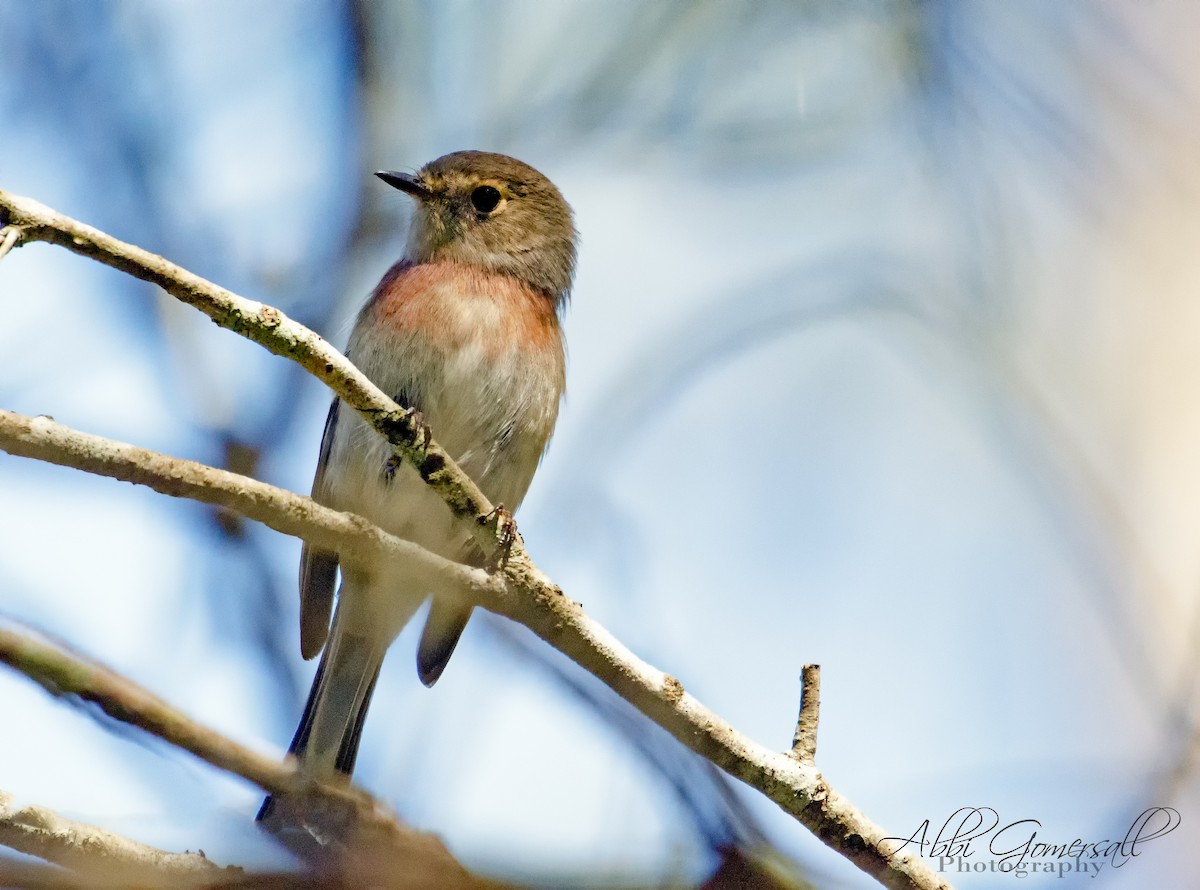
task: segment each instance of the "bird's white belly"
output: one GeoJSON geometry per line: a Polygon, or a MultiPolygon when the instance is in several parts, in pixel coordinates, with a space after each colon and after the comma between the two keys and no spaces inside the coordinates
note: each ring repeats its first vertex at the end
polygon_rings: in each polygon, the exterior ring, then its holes
{"type": "MultiPolygon", "coordinates": [[[[482,311],[462,320],[474,333],[452,351],[439,353],[414,337],[406,344],[389,344],[408,359],[403,363],[383,362],[400,370],[400,374],[371,374],[383,350],[366,348],[356,360],[362,369],[390,394],[415,393],[412,406],[421,411],[435,438],[493,502],[514,511],[525,495],[556,418],[560,390],[538,364],[546,359],[509,349],[498,354],[483,343],[488,327],[480,326],[487,313],[482,311]]],[[[461,558],[466,541],[443,501],[406,463],[396,468],[389,481],[386,470],[393,452],[387,442],[353,412],[343,407],[336,434],[330,470],[330,494],[335,506],[365,516],[386,530],[452,558],[461,558]]]]}

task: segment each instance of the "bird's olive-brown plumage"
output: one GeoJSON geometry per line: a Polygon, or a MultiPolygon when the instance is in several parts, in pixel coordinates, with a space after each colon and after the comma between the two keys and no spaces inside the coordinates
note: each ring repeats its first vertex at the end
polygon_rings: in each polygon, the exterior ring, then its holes
{"type": "MultiPolygon", "coordinates": [[[[381,172],[380,177],[417,201],[405,256],[386,273],[357,319],[347,350],[350,359],[374,382],[404,405],[422,412],[438,440],[492,501],[514,511],[523,498],[552,431],[564,385],[564,356],[558,312],[567,301],[574,271],[576,234],[570,209],[553,183],[529,165],[503,155],[465,150],[439,158],[413,174],[381,172]]],[[[314,774],[352,771],[366,710],[385,651],[431,591],[393,565],[341,565],[342,582],[335,612],[333,605],[339,562],[337,554],[304,546],[300,575],[302,650],[306,658],[321,652],[321,662],[291,749],[314,774]]],[[[389,446],[360,417],[333,404],[329,413],[313,487],[316,501],[364,516],[384,529],[457,561],[473,561],[482,557],[453,521],[447,508],[410,466],[391,467],[389,446]]],[[[417,673],[427,685],[437,681],[471,613],[451,598],[434,598],[418,648],[417,673]]],[[[258,817],[274,823],[275,801],[268,797],[258,817]]]]}
{"type": "Polygon", "coordinates": [[[408,243],[408,258],[415,262],[446,260],[465,263],[515,276],[561,303],[568,295],[574,271],[576,234],[569,206],[553,183],[532,167],[506,155],[464,150],[444,156],[423,167],[415,177],[429,192],[419,203],[408,243]],[[473,200],[480,188],[496,190],[499,199],[493,206],[473,200]]]}

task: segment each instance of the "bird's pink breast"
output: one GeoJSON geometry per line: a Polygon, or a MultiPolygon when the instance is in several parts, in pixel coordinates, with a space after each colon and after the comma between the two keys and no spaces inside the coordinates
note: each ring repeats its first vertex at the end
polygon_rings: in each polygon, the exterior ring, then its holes
{"type": "Polygon", "coordinates": [[[560,342],[559,325],[553,301],[543,293],[511,276],[457,263],[441,262],[414,264],[403,261],[393,266],[380,282],[365,309],[379,326],[395,336],[417,331],[448,351],[460,348],[470,341],[497,355],[517,350],[534,352],[558,346],[560,342]]]}

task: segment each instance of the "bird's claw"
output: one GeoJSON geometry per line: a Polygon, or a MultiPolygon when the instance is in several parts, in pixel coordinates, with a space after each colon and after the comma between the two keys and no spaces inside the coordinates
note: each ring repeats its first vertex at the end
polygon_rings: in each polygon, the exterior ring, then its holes
{"type": "MultiPolygon", "coordinates": [[[[405,416],[412,424],[414,428],[413,445],[427,450],[432,440],[432,431],[421,412],[415,408],[405,405],[405,416]]],[[[403,460],[401,453],[393,452],[386,460],[383,472],[384,481],[389,483],[393,481],[397,470],[403,460]]],[[[403,396],[397,396],[399,402],[405,404],[403,396]]]]}
{"type": "Polygon", "coordinates": [[[488,561],[488,571],[497,571],[506,565],[518,536],[517,526],[511,512],[506,509],[503,504],[499,504],[489,513],[479,518],[480,524],[488,524],[494,521],[496,526],[497,547],[488,561]]]}
{"type": "Polygon", "coordinates": [[[421,412],[415,408],[409,408],[406,415],[413,425],[415,429],[414,444],[419,444],[421,448],[427,449],[432,441],[432,431],[421,412]]]}
{"type": "Polygon", "coordinates": [[[392,453],[387,459],[384,466],[383,475],[385,482],[390,483],[393,481],[396,471],[402,462],[401,456],[397,453],[392,453]]]}

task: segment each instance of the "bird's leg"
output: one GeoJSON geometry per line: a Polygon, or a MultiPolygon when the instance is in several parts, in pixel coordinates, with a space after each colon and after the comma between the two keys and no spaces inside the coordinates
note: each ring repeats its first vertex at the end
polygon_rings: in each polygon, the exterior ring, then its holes
{"type": "Polygon", "coordinates": [[[392,483],[397,469],[402,463],[401,456],[397,453],[393,452],[388,457],[384,464],[383,477],[386,483],[392,483]]]}

